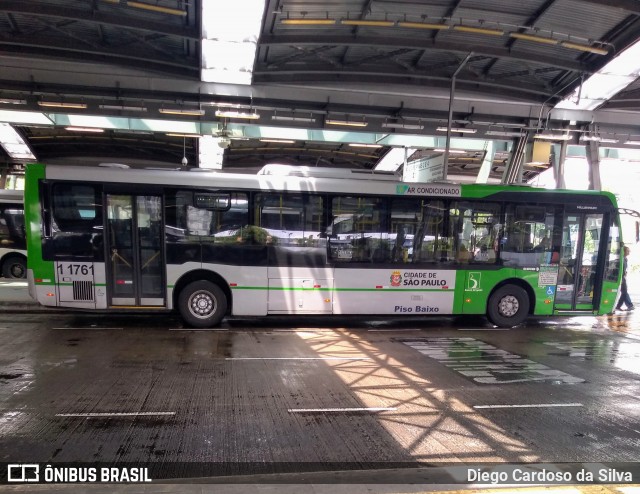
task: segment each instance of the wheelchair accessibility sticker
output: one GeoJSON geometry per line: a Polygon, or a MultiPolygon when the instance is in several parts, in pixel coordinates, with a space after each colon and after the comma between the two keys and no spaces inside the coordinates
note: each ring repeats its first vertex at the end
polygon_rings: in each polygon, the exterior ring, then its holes
{"type": "Polygon", "coordinates": [[[555,286],[547,286],[545,290],[546,295],[549,297],[550,297],[554,296],[556,288],[555,286]]]}

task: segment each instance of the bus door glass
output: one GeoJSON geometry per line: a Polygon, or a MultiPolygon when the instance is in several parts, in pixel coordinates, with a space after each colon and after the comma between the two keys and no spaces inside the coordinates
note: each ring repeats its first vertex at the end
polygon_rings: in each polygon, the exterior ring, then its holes
{"type": "Polygon", "coordinates": [[[567,212],[564,217],[562,237],[562,246],[560,258],[560,266],[555,304],[556,309],[573,310],[594,310],[594,295],[600,293],[601,285],[596,276],[598,258],[603,220],[603,214],[589,213],[591,214],[567,212]]]}
{"type": "Polygon", "coordinates": [[[107,194],[107,249],[109,273],[109,284],[110,301],[112,306],[165,306],[165,294],[163,268],[162,200],[160,196],[142,195],[121,195],[107,194]]]}

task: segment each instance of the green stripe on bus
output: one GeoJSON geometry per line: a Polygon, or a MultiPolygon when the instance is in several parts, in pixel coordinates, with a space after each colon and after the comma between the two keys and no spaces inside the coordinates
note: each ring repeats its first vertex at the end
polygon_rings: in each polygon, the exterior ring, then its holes
{"type": "Polygon", "coordinates": [[[232,286],[231,289],[236,290],[270,290],[277,291],[275,290],[286,291],[324,291],[343,292],[352,291],[356,292],[369,291],[387,292],[391,291],[396,292],[452,292],[456,290],[452,289],[418,289],[420,288],[410,289],[384,288],[313,288],[291,287],[270,287],[248,286],[232,286]]]}

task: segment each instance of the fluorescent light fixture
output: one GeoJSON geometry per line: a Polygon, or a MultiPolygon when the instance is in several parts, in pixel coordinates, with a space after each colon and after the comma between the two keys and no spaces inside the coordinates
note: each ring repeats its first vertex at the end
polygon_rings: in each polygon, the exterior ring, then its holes
{"type": "Polygon", "coordinates": [[[453,30],[464,32],[479,34],[491,35],[496,36],[501,36],[505,34],[504,30],[496,29],[492,29],[476,27],[469,26],[463,25],[457,25],[453,26],[453,30]]]}
{"type": "Polygon", "coordinates": [[[316,121],[315,118],[311,117],[288,116],[286,116],[288,115],[272,115],[271,119],[277,121],[283,121],[302,122],[313,123],[316,121]]]}
{"type": "Polygon", "coordinates": [[[348,120],[334,119],[328,118],[324,120],[327,125],[349,126],[354,127],[365,127],[369,124],[365,121],[358,121],[348,120]]]}
{"type": "Polygon", "coordinates": [[[265,0],[234,0],[221,7],[219,2],[209,0],[200,2],[201,6],[201,25],[202,29],[201,52],[201,81],[208,82],[251,85],[253,69],[265,5],[265,0]]]}
{"type": "Polygon", "coordinates": [[[490,136],[511,137],[519,137],[524,134],[520,133],[522,132],[510,131],[489,130],[485,134],[485,135],[490,136]]]}
{"type": "Polygon", "coordinates": [[[0,123],[0,144],[12,159],[27,160],[34,160],[36,159],[28,145],[17,131],[8,123],[0,123]]]}
{"type": "Polygon", "coordinates": [[[163,114],[181,115],[192,116],[201,116],[205,114],[204,110],[200,109],[173,108],[162,108],[158,111],[163,114]]]}
{"type": "Polygon", "coordinates": [[[80,109],[86,109],[88,104],[80,103],[64,102],[50,101],[38,101],[38,106],[49,107],[61,108],[80,109]]]}
{"type": "Polygon", "coordinates": [[[384,122],[381,126],[384,128],[392,128],[410,130],[420,130],[424,129],[424,125],[418,124],[413,124],[398,122],[384,122]]]}
{"type": "Polygon", "coordinates": [[[281,24],[288,25],[333,25],[337,22],[335,19],[319,18],[321,19],[313,18],[287,18],[280,20],[281,24]]]}
{"type": "Polygon", "coordinates": [[[198,134],[176,133],[165,133],[166,136],[173,137],[192,138],[198,138],[203,137],[202,135],[198,134]]]}
{"type": "MultiPolygon", "coordinates": [[[[451,128],[451,132],[460,133],[464,133],[473,134],[477,132],[477,129],[473,128],[451,128]]],[[[437,127],[436,131],[447,132],[448,128],[446,127],[437,127]]]]}
{"type": "Polygon", "coordinates": [[[66,129],[64,130],[75,132],[84,132],[99,133],[103,133],[104,129],[100,128],[88,127],[69,126],[64,128],[66,129]]]}
{"type": "Polygon", "coordinates": [[[546,133],[542,132],[544,133],[539,133],[534,135],[534,139],[547,140],[557,140],[561,141],[565,140],[568,140],[572,137],[567,133],[546,133]]]}
{"type": "Polygon", "coordinates": [[[379,144],[354,143],[349,143],[350,148],[351,147],[370,148],[380,148],[383,146],[379,144]]]}
{"type": "Polygon", "coordinates": [[[514,32],[510,32],[509,35],[512,38],[523,40],[531,41],[545,44],[556,45],[560,43],[560,40],[555,39],[546,37],[529,34],[523,33],[514,32]]]}
{"type": "Polygon", "coordinates": [[[528,125],[523,123],[503,122],[495,122],[497,123],[490,124],[488,125],[492,125],[499,126],[507,128],[511,127],[516,128],[523,128],[527,126],[528,125]]]}
{"type": "Polygon", "coordinates": [[[636,145],[640,146],[640,140],[629,140],[625,142],[622,144],[629,145],[636,145]]]}
{"type": "Polygon", "coordinates": [[[398,27],[413,28],[421,29],[438,30],[445,30],[451,27],[447,24],[420,23],[418,22],[398,22],[397,25],[398,27]]]}
{"type": "Polygon", "coordinates": [[[592,111],[634,82],[637,78],[637,74],[640,70],[640,41],[637,41],[609,62],[602,68],[590,77],[570,95],[556,105],[555,109],[575,109],[592,111]]]}
{"type": "Polygon", "coordinates": [[[596,135],[581,135],[580,138],[581,141],[590,141],[604,143],[618,143],[618,139],[608,138],[604,138],[600,136],[596,135]]]}
{"type": "Polygon", "coordinates": [[[99,109],[110,110],[123,111],[142,112],[146,112],[147,108],[140,106],[113,105],[99,105],[99,109]]]}
{"type": "Polygon", "coordinates": [[[145,135],[153,135],[153,132],[149,131],[134,130],[126,129],[113,129],[113,133],[120,134],[124,134],[145,135]]]}
{"type": "Polygon", "coordinates": [[[253,112],[242,112],[234,111],[226,110],[228,111],[222,110],[217,110],[214,115],[219,118],[231,118],[246,119],[255,120],[260,118],[260,114],[253,112]]]}
{"type": "Polygon", "coordinates": [[[163,13],[179,16],[187,16],[187,11],[180,9],[175,9],[147,3],[135,1],[127,1],[127,6],[147,10],[163,13]]]}
{"type": "MultiPolygon", "coordinates": [[[[466,154],[467,152],[466,150],[454,149],[449,149],[449,154],[466,154]]],[[[446,149],[442,148],[437,148],[433,150],[436,152],[446,152],[446,149]]]]}
{"type": "Polygon", "coordinates": [[[568,48],[586,52],[602,55],[606,55],[610,52],[606,49],[600,48],[595,46],[587,45],[566,41],[562,41],[561,46],[568,48]]]}
{"type": "Polygon", "coordinates": [[[297,142],[293,140],[281,139],[273,139],[263,138],[259,140],[261,141],[259,142],[270,143],[290,144],[297,142]]]}
{"type": "Polygon", "coordinates": [[[22,105],[27,104],[27,101],[23,99],[4,98],[0,98],[0,104],[7,104],[22,105]]]}
{"type": "Polygon", "coordinates": [[[391,27],[395,25],[395,21],[371,20],[361,20],[343,19],[339,22],[344,25],[361,26],[386,27],[391,27]]]}

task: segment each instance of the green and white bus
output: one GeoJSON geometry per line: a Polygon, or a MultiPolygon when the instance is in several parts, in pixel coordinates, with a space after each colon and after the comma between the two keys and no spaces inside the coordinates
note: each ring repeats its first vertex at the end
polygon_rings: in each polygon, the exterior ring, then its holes
{"type": "Polygon", "coordinates": [[[258,316],[292,314],[430,315],[485,314],[494,325],[509,327],[522,323],[528,315],[596,315],[612,312],[621,277],[620,230],[615,197],[607,192],[534,189],[526,186],[435,183],[402,183],[396,177],[355,171],[293,167],[286,173],[271,166],[254,175],[207,171],[146,170],[114,165],[93,167],[30,165],[26,169],[25,211],[28,228],[28,276],[31,295],[42,305],[94,310],[178,310],[188,324],[199,328],[217,325],[224,316],[258,316]]]}
{"type": "Polygon", "coordinates": [[[23,191],[0,189],[0,273],[4,278],[15,279],[26,278],[27,268],[26,254],[27,256],[24,218],[23,197],[23,191]]]}

